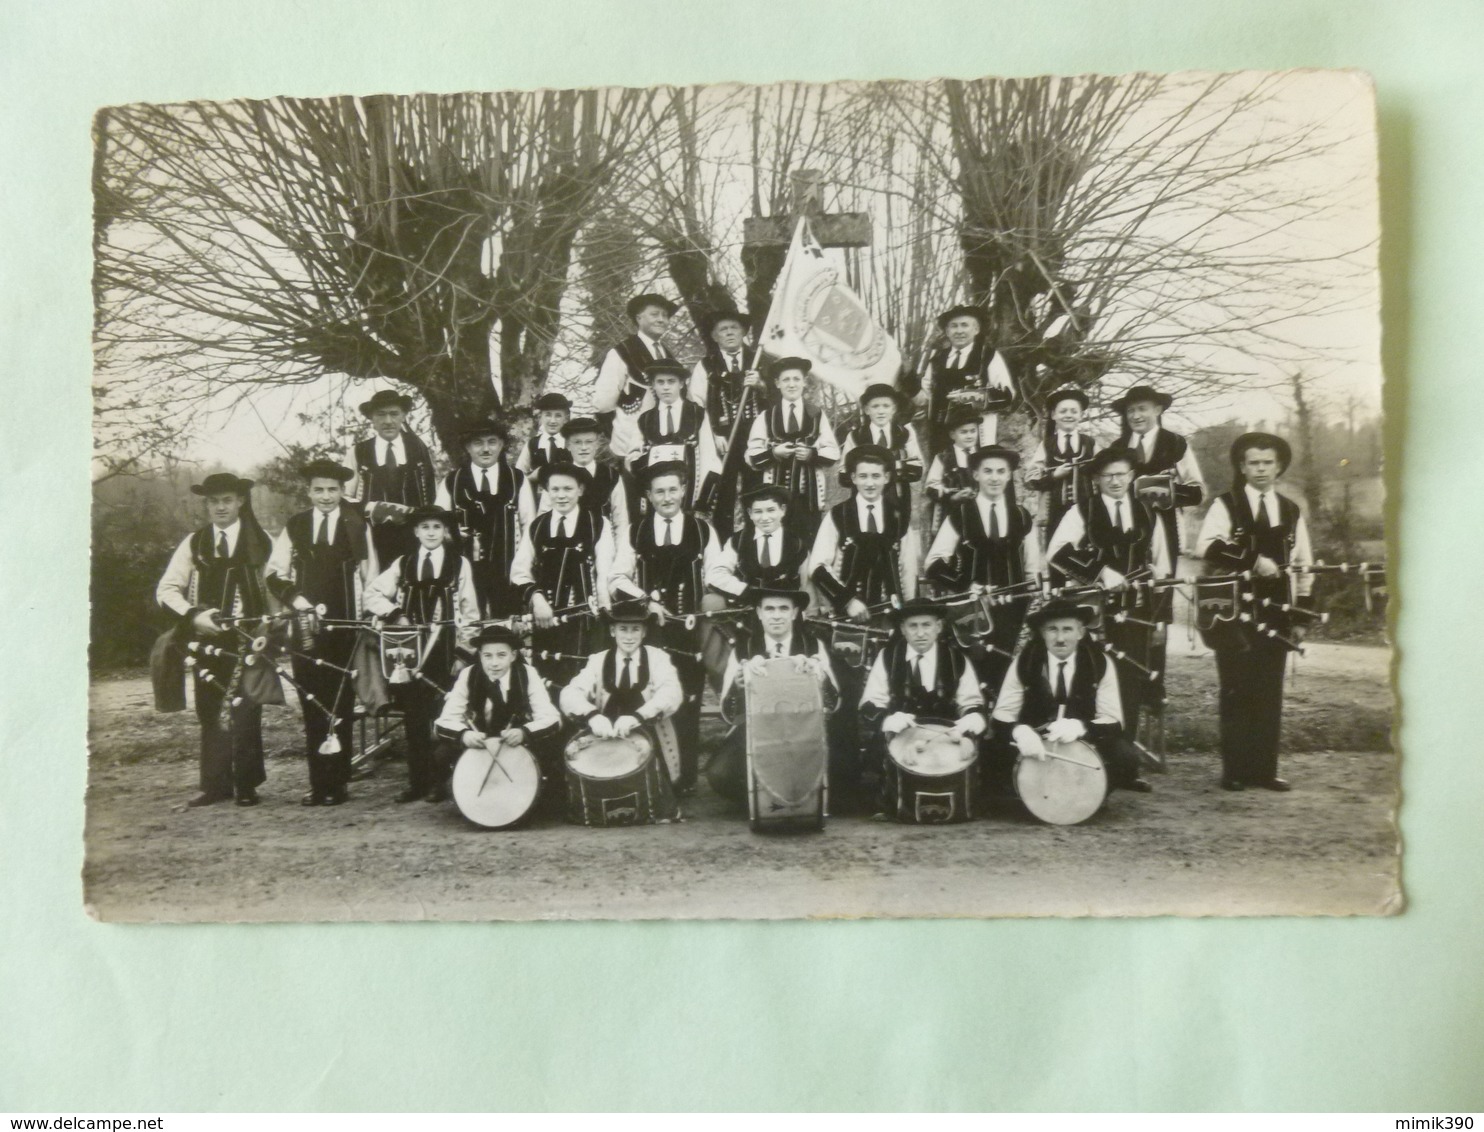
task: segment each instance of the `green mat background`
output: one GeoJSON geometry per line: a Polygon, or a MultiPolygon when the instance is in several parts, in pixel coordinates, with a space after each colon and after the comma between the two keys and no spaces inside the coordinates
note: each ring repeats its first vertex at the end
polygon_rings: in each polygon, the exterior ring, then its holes
{"type": "Polygon", "coordinates": [[[1480,606],[1467,564],[1480,556],[1480,352],[1484,6],[1476,2],[1027,2],[571,4],[339,2],[9,4],[0,15],[0,287],[0,351],[6,400],[0,444],[6,538],[0,551],[6,684],[0,716],[0,1110],[631,1108],[1295,1108],[1453,1111],[1484,1108],[1484,797],[1480,734],[1480,606]],[[141,927],[94,925],[81,912],[89,412],[89,116],[117,101],[545,86],[1302,66],[1368,68],[1376,78],[1381,108],[1390,520],[1400,589],[1407,913],[1393,920],[141,927]]]}

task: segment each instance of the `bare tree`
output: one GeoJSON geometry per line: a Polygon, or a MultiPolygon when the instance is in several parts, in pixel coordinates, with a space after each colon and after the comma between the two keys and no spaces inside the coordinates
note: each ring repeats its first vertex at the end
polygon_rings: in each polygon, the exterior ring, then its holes
{"type": "Polygon", "coordinates": [[[654,92],[613,90],[125,106],[99,115],[96,177],[100,369],[115,371],[102,411],[122,407],[132,419],[168,411],[177,425],[191,405],[336,374],[401,382],[426,398],[436,432],[449,442],[461,421],[496,406],[490,344],[498,342],[499,375],[508,397],[522,401],[541,385],[550,361],[577,235],[583,223],[623,186],[627,159],[657,97],[654,92]]]}

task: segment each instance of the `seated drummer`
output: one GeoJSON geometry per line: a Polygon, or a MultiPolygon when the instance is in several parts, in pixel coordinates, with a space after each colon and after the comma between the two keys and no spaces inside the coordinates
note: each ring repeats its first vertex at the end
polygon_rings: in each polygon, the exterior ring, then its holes
{"type": "Polygon", "coordinates": [[[860,714],[883,772],[883,783],[889,780],[885,765],[887,741],[921,719],[953,721],[952,731],[957,736],[980,736],[986,729],[985,702],[974,667],[965,651],[944,631],[946,608],[929,598],[912,598],[895,611],[898,631],[874,659],[860,701],[860,714]]]}
{"type": "Polygon", "coordinates": [[[1086,639],[1092,610],[1057,598],[1028,616],[1032,636],[1007,672],[992,714],[992,738],[985,755],[986,789],[1003,795],[1014,794],[1013,771],[1017,753],[1032,758],[1047,758],[1043,737],[1057,743],[1084,739],[1096,749],[1107,769],[1110,788],[1149,793],[1152,786],[1139,776],[1139,753],[1125,737],[1117,667],[1086,639]]]}
{"type": "Polygon", "coordinates": [[[522,640],[517,633],[501,625],[483,628],[471,641],[479,662],[462,669],[446,699],[435,725],[445,777],[450,776],[462,750],[482,747],[491,736],[510,746],[526,747],[535,757],[541,770],[541,785],[536,812],[547,816],[561,813],[564,790],[563,770],[558,737],[562,721],[537,671],[521,657],[522,640]]]}
{"type": "Polygon", "coordinates": [[[722,715],[736,724],[723,741],[722,748],[708,767],[708,780],[720,795],[740,803],[746,796],[745,752],[746,748],[745,688],[748,676],[761,672],[764,660],[776,657],[794,657],[800,670],[810,672],[820,682],[824,711],[833,714],[840,698],[828,651],[801,620],[810,596],[802,590],[756,586],[747,592],[757,622],[736,642],[727,663],[721,691],[722,715]]]}
{"type": "Polygon", "coordinates": [[[617,600],[604,614],[614,646],[591,655],[580,672],[559,692],[558,703],[563,713],[575,723],[579,732],[586,731],[598,739],[625,738],[642,728],[651,732],[663,757],[661,761],[668,803],[660,808],[674,810],[671,782],[679,775],[679,748],[670,719],[685,699],[677,671],[664,649],[643,643],[653,618],[646,600],[617,600]]]}

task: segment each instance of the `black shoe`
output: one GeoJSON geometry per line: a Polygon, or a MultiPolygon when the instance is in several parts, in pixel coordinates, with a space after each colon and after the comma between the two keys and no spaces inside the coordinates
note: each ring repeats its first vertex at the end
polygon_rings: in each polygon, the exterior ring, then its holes
{"type": "Polygon", "coordinates": [[[1246,789],[1245,784],[1238,780],[1226,778],[1221,781],[1221,789],[1228,791],[1242,791],[1246,789]]]}
{"type": "Polygon", "coordinates": [[[1152,785],[1146,780],[1142,778],[1136,778],[1125,784],[1124,789],[1138,793],[1152,793],[1153,789],[1152,785]]]}
{"type": "Polygon", "coordinates": [[[325,793],[321,798],[319,805],[330,807],[342,805],[348,801],[348,795],[346,791],[342,790],[333,790],[325,793]]]}
{"type": "Polygon", "coordinates": [[[251,789],[247,789],[241,793],[236,797],[236,805],[240,807],[247,807],[259,805],[260,800],[255,790],[251,789]]]}
{"type": "Polygon", "coordinates": [[[1261,788],[1276,792],[1289,792],[1292,788],[1289,782],[1280,778],[1275,777],[1263,783],[1258,784],[1261,788]]]}
{"type": "Polygon", "coordinates": [[[429,803],[440,803],[448,801],[450,796],[448,789],[443,786],[436,786],[428,791],[425,796],[425,800],[429,803]]]}
{"type": "Polygon", "coordinates": [[[404,804],[416,801],[425,797],[426,791],[420,788],[409,787],[397,796],[394,801],[398,804],[404,804]]]}
{"type": "Polygon", "coordinates": [[[300,800],[300,806],[310,807],[319,806],[326,804],[325,796],[316,791],[312,791],[302,796],[300,800]]]}
{"type": "Polygon", "coordinates": [[[226,795],[202,791],[190,799],[186,804],[189,807],[193,808],[206,806],[231,799],[231,795],[226,795]]]}

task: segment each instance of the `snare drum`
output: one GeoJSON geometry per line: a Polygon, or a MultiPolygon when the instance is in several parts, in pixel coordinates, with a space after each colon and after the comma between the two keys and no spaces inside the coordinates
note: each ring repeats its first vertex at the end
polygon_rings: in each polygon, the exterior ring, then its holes
{"type": "Polygon", "coordinates": [[[1022,802],[1033,815],[1048,824],[1067,825],[1080,823],[1093,816],[1103,805],[1108,793],[1108,777],[1101,758],[1093,747],[1084,742],[1055,743],[1044,741],[1048,757],[1042,760],[1020,756],[1015,765],[1015,785],[1022,802]]]}
{"type": "Polygon", "coordinates": [[[565,754],[569,822],[574,824],[598,827],[638,825],[674,820],[679,810],[653,740],[646,731],[635,731],[625,738],[598,739],[586,732],[569,741],[565,754]]]}
{"type": "Polygon", "coordinates": [[[535,804],[540,788],[540,770],[534,755],[524,747],[500,744],[496,738],[481,747],[464,749],[455,766],[452,781],[453,798],[460,812],[473,823],[491,829],[510,829],[528,816],[535,804]]]}
{"type": "Polygon", "coordinates": [[[913,824],[933,824],[967,821],[974,815],[973,783],[978,748],[972,738],[952,735],[950,723],[921,720],[891,739],[888,744],[889,764],[887,789],[895,821],[913,824]]]}

